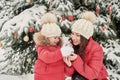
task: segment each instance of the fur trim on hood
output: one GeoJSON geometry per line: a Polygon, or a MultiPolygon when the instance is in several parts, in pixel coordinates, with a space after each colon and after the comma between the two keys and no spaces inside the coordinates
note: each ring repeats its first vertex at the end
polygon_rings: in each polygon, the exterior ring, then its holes
{"type": "Polygon", "coordinates": [[[34,42],[39,45],[44,46],[50,45],[49,44],[49,40],[39,32],[36,32],[33,36],[34,42]]]}
{"type": "MultiPolygon", "coordinates": [[[[39,32],[35,32],[37,33],[34,33],[33,38],[34,42],[39,45],[42,46],[49,46],[50,44],[48,38],[43,35],[39,32]]],[[[63,42],[61,36],[60,39],[58,40],[60,40],[58,44],[60,46],[62,46],[63,42]]]]}

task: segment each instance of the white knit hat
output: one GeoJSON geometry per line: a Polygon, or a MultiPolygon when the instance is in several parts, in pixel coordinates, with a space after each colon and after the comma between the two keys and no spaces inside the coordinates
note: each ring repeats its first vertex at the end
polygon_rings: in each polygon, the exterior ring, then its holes
{"type": "Polygon", "coordinates": [[[61,30],[59,26],[57,24],[57,17],[53,14],[49,12],[49,13],[44,14],[41,19],[41,22],[43,25],[41,30],[41,34],[47,37],[58,36],[62,35],[61,34],[61,30]]]}
{"type": "Polygon", "coordinates": [[[93,21],[94,23],[96,18],[96,17],[94,13],[89,11],[88,11],[84,13],[83,12],[81,19],[77,20],[72,26],[72,32],[74,32],[78,33],[83,36],[87,39],[88,39],[93,35],[94,31],[93,21]]]}

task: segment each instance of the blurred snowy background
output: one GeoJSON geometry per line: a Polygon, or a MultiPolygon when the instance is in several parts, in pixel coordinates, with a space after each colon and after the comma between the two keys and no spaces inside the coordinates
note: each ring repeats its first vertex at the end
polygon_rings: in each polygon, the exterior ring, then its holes
{"type": "Polygon", "coordinates": [[[47,12],[52,12],[57,15],[58,21],[58,25],[60,25],[60,27],[63,33],[66,37],[69,37],[71,31],[70,30],[71,26],[75,20],[79,19],[81,17],[81,13],[88,10],[92,11],[96,14],[97,18],[95,24],[95,28],[94,30],[95,32],[93,36],[94,40],[96,40],[103,47],[104,53],[104,63],[109,74],[108,79],[113,80],[119,80],[120,78],[120,0],[68,0],[0,0],[0,80],[33,80],[33,70],[35,59],[36,61],[37,55],[35,49],[35,45],[33,41],[33,34],[36,32],[40,31],[41,27],[40,19],[43,14],[47,12]]]}
{"type": "MultiPolygon", "coordinates": [[[[20,75],[10,75],[0,74],[0,80],[35,80],[32,78],[34,78],[33,74],[20,75]]],[[[5,51],[1,49],[0,50],[0,60],[3,60],[4,59],[3,54],[5,51]]],[[[1,68],[1,65],[5,65],[3,64],[0,65],[1,68]]]]}

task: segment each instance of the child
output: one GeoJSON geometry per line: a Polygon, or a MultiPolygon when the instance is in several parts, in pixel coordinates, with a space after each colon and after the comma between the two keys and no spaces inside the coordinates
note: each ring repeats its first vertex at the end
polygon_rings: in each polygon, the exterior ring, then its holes
{"type": "Polygon", "coordinates": [[[34,40],[36,44],[36,50],[38,54],[38,58],[35,63],[34,70],[34,80],[65,80],[65,65],[62,57],[61,50],[62,41],[60,37],[61,35],[61,30],[57,24],[56,25],[57,21],[57,20],[56,16],[51,13],[46,13],[46,14],[42,16],[41,21],[42,25],[43,24],[42,28],[40,32],[34,34],[34,40]]]}

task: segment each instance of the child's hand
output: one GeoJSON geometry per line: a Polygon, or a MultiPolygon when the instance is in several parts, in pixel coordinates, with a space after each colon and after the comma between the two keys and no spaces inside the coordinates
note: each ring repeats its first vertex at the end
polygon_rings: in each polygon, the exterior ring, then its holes
{"type": "Polygon", "coordinates": [[[70,57],[63,57],[63,59],[67,66],[70,67],[72,66],[72,64],[69,58],[70,57]]]}
{"type": "Polygon", "coordinates": [[[73,53],[73,54],[69,56],[69,60],[72,61],[76,60],[78,55],[73,53]]]}

